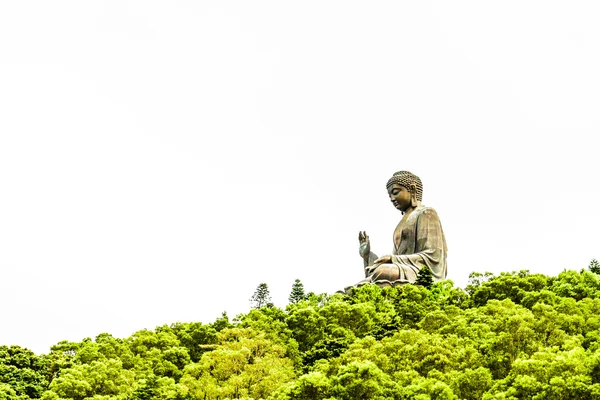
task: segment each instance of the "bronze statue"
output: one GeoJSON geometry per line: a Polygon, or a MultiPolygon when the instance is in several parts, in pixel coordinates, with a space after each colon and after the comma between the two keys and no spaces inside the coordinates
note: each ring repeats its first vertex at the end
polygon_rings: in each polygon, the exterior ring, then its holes
{"type": "Polygon", "coordinates": [[[393,236],[394,248],[392,254],[378,257],[370,251],[370,243],[369,236],[363,231],[359,233],[359,253],[364,261],[365,279],[359,282],[356,287],[367,283],[373,283],[383,287],[415,282],[420,270],[426,266],[431,270],[434,282],[445,279],[447,274],[447,267],[446,262],[447,248],[444,235],[438,215],[434,209],[421,205],[423,188],[422,183],[419,177],[407,171],[398,171],[387,181],[387,190],[391,201],[395,208],[401,211],[403,216],[396,228],[393,236]]]}

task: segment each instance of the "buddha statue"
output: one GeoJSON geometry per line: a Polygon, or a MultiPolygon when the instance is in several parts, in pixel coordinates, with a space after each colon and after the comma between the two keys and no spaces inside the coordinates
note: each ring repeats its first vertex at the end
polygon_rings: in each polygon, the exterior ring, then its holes
{"type": "Polygon", "coordinates": [[[354,286],[360,286],[367,283],[374,283],[381,287],[401,285],[416,282],[420,269],[427,267],[431,270],[433,281],[445,280],[447,273],[447,267],[446,262],[447,248],[444,235],[438,215],[433,208],[422,206],[423,185],[419,177],[407,171],[398,171],[387,182],[387,190],[391,201],[395,208],[402,212],[402,217],[395,230],[393,236],[394,247],[392,254],[379,257],[370,251],[370,243],[369,236],[363,231],[359,232],[359,252],[364,262],[365,279],[359,282],[354,286]]]}

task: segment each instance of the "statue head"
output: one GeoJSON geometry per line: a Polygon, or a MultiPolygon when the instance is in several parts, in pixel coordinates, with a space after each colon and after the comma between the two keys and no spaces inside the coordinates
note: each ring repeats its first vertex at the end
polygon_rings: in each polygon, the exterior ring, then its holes
{"type": "Polygon", "coordinates": [[[416,207],[422,200],[423,186],[421,181],[419,177],[415,175],[408,171],[397,171],[388,181],[386,187],[389,191],[391,187],[395,184],[402,186],[408,190],[411,194],[411,202],[412,207],[416,207]]]}

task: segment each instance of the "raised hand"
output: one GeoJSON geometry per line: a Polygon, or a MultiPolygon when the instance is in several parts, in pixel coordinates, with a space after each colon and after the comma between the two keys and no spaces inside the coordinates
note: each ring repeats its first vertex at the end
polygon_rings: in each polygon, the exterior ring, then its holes
{"type": "Polygon", "coordinates": [[[359,242],[360,244],[359,249],[359,253],[361,257],[365,260],[368,260],[370,252],[370,242],[369,237],[366,233],[365,231],[360,231],[359,234],[359,242]]]}

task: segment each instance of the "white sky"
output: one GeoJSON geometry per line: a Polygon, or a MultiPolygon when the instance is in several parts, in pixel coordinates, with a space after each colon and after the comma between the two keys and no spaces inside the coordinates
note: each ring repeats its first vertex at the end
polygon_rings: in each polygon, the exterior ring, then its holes
{"type": "Polygon", "coordinates": [[[309,292],[332,292],[362,279],[362,262],[358,254],[358,230],[366,230],[378,256],[392,251],[392,232],[401,215],[390,205],[384,185],[394,171],[406,169],[418,174],[424,182],[424,204],[437,209],[447,236],[449,279],[464,287],[470,272],[529,270],[554,275],[565,269],[581,269],[600,256],[599,230],[600,36],[600,4],[596,1],[311,1],[168,2],[120,1],[1,2],[0,14],[0,344],[18,344],[42,353],[59,340],[80,340],[106,331],[121,338],[141,329],[179,321],[213,322],[224,310],[232,317],[249,309],[249,299],[260,282],[268,283],[276,305],[285,306],[294,279],[300,278],[309,292]]]}

